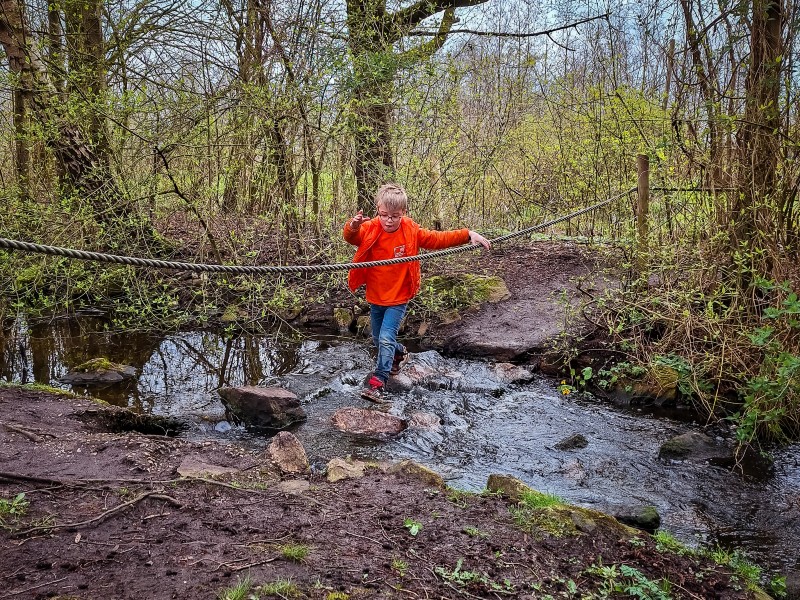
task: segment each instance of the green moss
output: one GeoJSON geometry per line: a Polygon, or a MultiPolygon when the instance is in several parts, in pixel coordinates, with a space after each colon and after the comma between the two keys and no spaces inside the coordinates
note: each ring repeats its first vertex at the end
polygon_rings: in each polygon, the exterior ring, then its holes
{"type": "Polygon", "coordinates": [[[117,363],[115,363],[104,357],[100,357],[96,358],[93,358],[77,366],[74,370],[83,372],[104,370],[107,371],[122,371],[124,367],[117,363]]]}
{"type": "Polygon", "coordinates": [[[95,398],[81,396],[70,391],[39,383],[22,384],[10,382],[0,381],[0,388],[26,390],[51,394],[69,398],[84,398],[95,402],[99,404],[108,405],[105,401],[95,398]]]}
{"type": "Polygon", "coordinates": [[[487,301],[498,301],[509,293],[503,280],[495,276],[487,276],[468,274],[460,275],[450,275],[432,276],[424,280],[419,293],[412,303],[415,308],[424,312],[434,312],[438,313],[468,308],[487,301]]]}

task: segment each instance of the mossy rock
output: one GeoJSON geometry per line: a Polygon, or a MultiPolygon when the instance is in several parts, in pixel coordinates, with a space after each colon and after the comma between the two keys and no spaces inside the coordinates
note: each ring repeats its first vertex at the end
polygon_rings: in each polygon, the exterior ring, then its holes
{"type": "Polygon", "coordinates": [[[89,360],[77,366],[71,371],[61,378],[62,382],[74,385],[107,385],[119,383],[126,380],[134,379],[136,376],[136,369],[132,366],[115,363],[104,357],[97,357],[89,360]]]}
{"type": "Polygon", "coordinates": [[[520,480],[510,475],[492,474],[488,478],[486,486],[487,490],[493,493],[499,493],[509,498],[511,501],[516,503],[521,501],[525,493],[533,493],[535,491],[520,480]]]}
{"type": "Polygon", "coordinates": [[[441,489],[445,488],[444,480],[441,475],[426,467],[410,460],[405,460],[389,468],[389,473],[397,473],[412,477],[422,482],[427,485],[441,489]]]}
{"type": "Polygon", "coordinates": [[[498,302],[511,296],[507,286],[503,280],[496,276],[487,276],[471,274],[460,274],[458,275],[444,275],[432,276],[426,279],[421,293],[425,296],[430,295],[435,303],[440,304],[443,310],[455,310],[467,308],[486,302],[498,302]]]}

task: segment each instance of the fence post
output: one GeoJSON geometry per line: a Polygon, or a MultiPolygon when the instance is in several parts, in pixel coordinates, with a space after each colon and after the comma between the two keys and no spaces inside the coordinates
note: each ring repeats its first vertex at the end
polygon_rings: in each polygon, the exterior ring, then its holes
{"type": "Polygon", "coordinates": [[[647,266],[648,253],[649,251],[648,244],[649,222],[648,224],[649,201],[649,156],[640,153],[637,157],[637,199],[636,218],[637,240],[637,269],[640,274],[644,272],[647,266]]]}

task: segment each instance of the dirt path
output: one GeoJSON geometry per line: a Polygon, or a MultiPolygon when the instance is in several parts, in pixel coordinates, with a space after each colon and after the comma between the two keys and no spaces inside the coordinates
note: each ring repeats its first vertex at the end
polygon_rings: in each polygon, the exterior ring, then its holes
{"type": "Polygon", "coordinates": [[[613,586],[655,590],[661,578],[671,582],[670,598],[752,598],[719,567],[702,559],[659,551],[649,535],[624,528],[608,517],[569,507],[524,509],[498,494],[473,495],[446,488],[428,474],[416,476],[374,468],[362,478],[329,483],[322,474],[283,477],[265,457],[232,445],[192,441],[120,429],[119,409],[29,389],[0,387],[0,514],[2,557],[0,598],[131,599],[286,598],[542,598],[589,597],[613,586]],[[215,479],[180,476],[177,471],[186,459],[232,469],[230,474],[215,479]],[[249,593],[234,597],[230,590],[238,584],[251,586],[249,593]]]}

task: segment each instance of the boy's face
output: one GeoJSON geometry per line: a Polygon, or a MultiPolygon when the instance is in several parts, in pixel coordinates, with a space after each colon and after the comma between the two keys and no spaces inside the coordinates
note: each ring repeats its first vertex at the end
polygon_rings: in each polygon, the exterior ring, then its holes
{"type": "Polygon", "coordinates": [[[383,230],[388,233],[392,233],[398,230],[400,226],[402,215],[403,217],[406,211],[396,210],[389,210],[381,203],[379,203],[377,209],[378,216],[383,230]]]}

